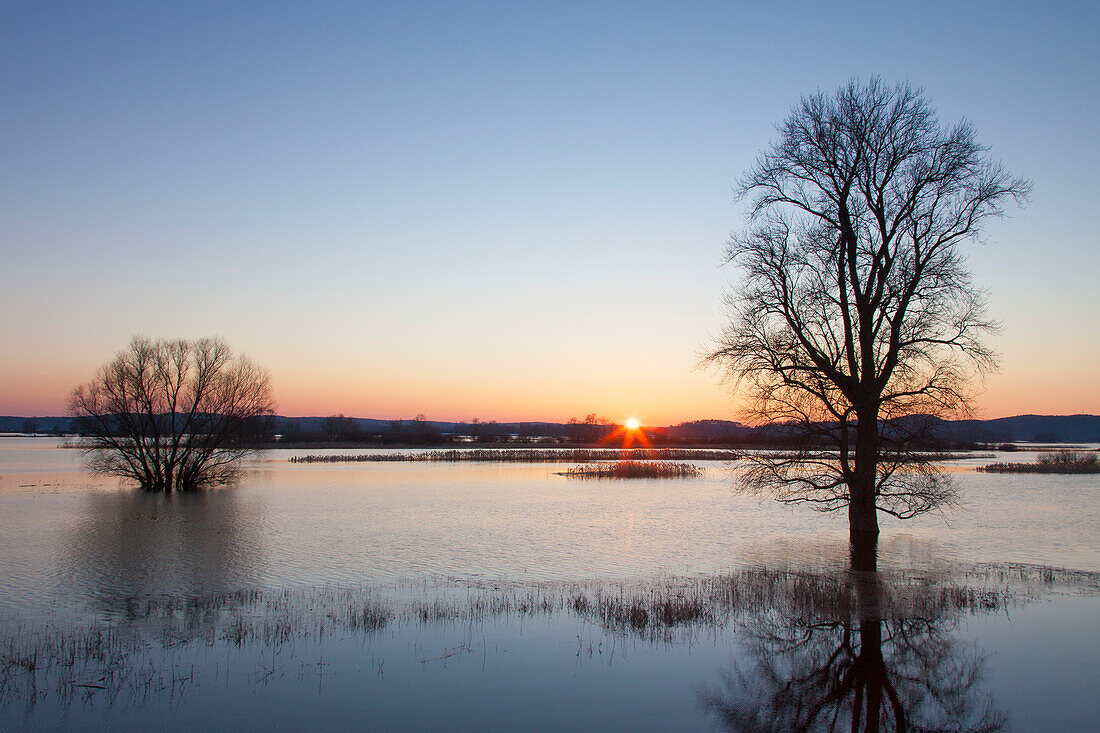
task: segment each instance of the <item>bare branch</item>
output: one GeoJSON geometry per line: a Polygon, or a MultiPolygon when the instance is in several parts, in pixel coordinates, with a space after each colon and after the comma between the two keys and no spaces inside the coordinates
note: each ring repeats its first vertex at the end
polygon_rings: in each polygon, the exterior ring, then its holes
{"type": "Polygon", "coordinates": [[[908,445],[926,445],[936,428],[923,417],[945,418],[966,413],[981,375],[996,367],[996,354],[982,342],[998,325],[986,316],[984,293],[973,285],[960,247],[981,239],[982,226],[989,217],[1002,217],[1005,203],[1027,201],[1030,182],[1009,175],[977,140],[973,127],[966,120],[946,129],[920,90],[871,78],[868,82],[853,81],[831,94],[808,95],[778,127],[780,137],[743,178],[738,192],[751,202],[747,228],[731,238],[726,257],[742,274],[737,291],[726,296],[728,324],[703,362],[720,368],[734,389],[748,398],[747,419],[784,424],[789,435],[800,434],[808,445],[834,447],[834,462],[755,458],[743,478],[747,486],[787,502],[809,502],[827,510],[849,506],[853,531],[878,532],[873,508],[906,518],[952,502],[950,482],[908,445]],[[914,434],[905,427],[920,423],[929,434],[914,434]]]}
{"type": "Polygon", "coordinates": [[[93,381],[75,388],[70,399],[70,414],[76,419],[90,470],[134,480],[146,488],[158,490],[191,489],[228,482],[234,478],[239,460],[248,452],[240,438],[258,421],[273,413],[274,407],[267,372],[243,357],[235,357],[228,345],[217,339],[190,341],[155,341],[135,336],[128,348],[100,369],[93,381]]]}

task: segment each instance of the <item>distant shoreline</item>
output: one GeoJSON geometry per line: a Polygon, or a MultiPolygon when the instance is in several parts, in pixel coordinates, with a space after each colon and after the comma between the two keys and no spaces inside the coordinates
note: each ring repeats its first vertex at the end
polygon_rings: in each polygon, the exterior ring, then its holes
{"type": "MultiPolygon", "coordinates": [[[[390,420],[336,416],[291,417],[276,415],[265,418],[257,433],[243,438],[250,447],[340,448],[345,447],[455,447],[468,444],[488,447],[517,444],[539,446],[550,444],[572,448],[597,446],[615,432],[620,439],[623,427],[609,422],[547,422],[441,421],[425,419],[390,420]]],[[[1100,415],[1079,414],[1054,416],[1026,415],[985,420],[934,421],[931,425],[935,438],[951,449],[987,448],[1014,443],[1045,445],[1100,443],[1100,415]]],[[[790,445],[790,430],[781,425],[750,425],[730,420],[707,419],[683,422],[668,426],[643,425],[635,436],[658,446],[676,447],[753,446],[765,447],[790,445]]],[[[0,415],[0,434],[45,434],[60,436],[73,433],[71,418],[64,416],[28,417],[0,415]]]]}

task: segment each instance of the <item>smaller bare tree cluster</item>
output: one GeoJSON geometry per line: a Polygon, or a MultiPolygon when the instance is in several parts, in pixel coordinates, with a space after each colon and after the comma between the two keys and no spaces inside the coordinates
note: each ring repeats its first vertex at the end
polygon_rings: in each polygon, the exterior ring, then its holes
{"type": "Polygon", "coordinates": [[[228,482],[236,475],[239,460],[249,451],[243,441],[275,410],[267,372],[242,356],[235,356],[229,346],[219,339],[181,340],[156,340],[136,336],[125,350],[100,369],[91,381],[74,389],[70,399],[70,413],[82,438],[87,464],[95,472],[132,479],[148,490],[189,490],[228,482]]]}
{"type": "Polygon", "coordinates": [[[321,428],[325,436],[332,439],[344,440],[350,437],[357,432],[358,429],[354,418],[348,417],[341,413],[333,415],[330,415],[323,420],[321,428]]]}

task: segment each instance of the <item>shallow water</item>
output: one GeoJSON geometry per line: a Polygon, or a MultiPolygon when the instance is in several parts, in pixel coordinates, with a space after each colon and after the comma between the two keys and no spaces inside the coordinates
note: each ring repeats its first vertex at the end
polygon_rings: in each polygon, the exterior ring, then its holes
{"type": "MultiPolygon", "coordinates": [[[[0,607],[17,608],[155,593],[195,593],[251,587],[288,587],[385,582],[427,575],[466,579],[493,578],[528,581],[644,578],[656,573],[707,574],[751,564],[812,563],[846,557],[847,524],[843,513],[826,514],[735,493],[733,473],[721,463],[699,463],[709,469],[703,478],[671,480],[576,481],[558,475],[564,464],[390,463],[290,464],[291,451],[271,451],[250,462],[238,486],[189,495],[150,495],[83,473],[76,450],[56,448],[56,440],[0,438],[0,607]]],[[[1015,562],[1100,571],[1100,476],[981,475],[972,468],[991,459],[970,459],[950,464],[960,488],[960,507],[905,522],[882,516],[882,565],[908,567],[934,562],[1015,562]]]]}
{"type": "MultiPolygon", "coordinates": [[[[192,495],[156,496],[84,474],[76,450],[57,448],[55,439],[0,438],[0,621],[7,632],[7,667],[0,670],[0,727],[164,729],[285,727],[498,729],[530,726],[555,728],[712,729],[730,723],[729,711],[766,698],[761,690],[729,689],[734,677],[759,684],[773,662],[789,671],[809,661],[764,654],[759,633],[768,623],[798,629],[824,613],[830,633],[859,632],[862,611],[801,605],[791,612],[779,591],[717,623],[694,620],[656,633],[653,623],[621,626],[578,612],[562,599],[579,591],[650,599],[764,567],[805,578],[842,577],[847,555],[845,518],[737,494],[730,469],[710,462],[702,479],[575,482],[558,475],[564,464],[367,463],[289,464],[290,451],[270,451],[248,464],[239,485],[192,495]],[[77,636],[104,624],[139,643],[121,665],[110,701],[102,667],[88,666],[65,704],[59,666],[30,673],[11,660],[52,627],[77,636]],[[271,621],[271,599],[290,592],[297,599],[295,629],[331,604],[329,628],[286,639],[256,637],[234,644],[233,617],[271,621]],[[414,608],[443,598],[456,607],[485,595],[490,606],[533,593],[556,595],[558,605],[536,614],[513,608],[481,617],[420,618],[414,608]],[[364,631],[340,625],[342,592],[379,598],[395,615],[383,628],[364,631]],[[199,609],[230,593],[260,589],[262,602],[191,618],[180,609],[148,619],[134,609],[173,599],[199,609]],[[55,694],[28,699],[27,682],[55,694]]],[[[922,622],[928,647],[975,675],[958,714],[983,715],[987,707],[1015,729],[1077,729],[1100,711],[1090,692],[1100,674],[1098,576],[1092,573],[1051,574],[1036,565],[1100,572],[1100,477],[979,474],[972,467],[995,459],[968,459],[950,464],[961,491],[958,509],[905,522],[883,518],[882,582],[904,588],[899,597],[953,598],[963,588],[1004,589],[1013,600],[984,609],[940,609],[928,619],[904,610],[881,617],[886,630],[922,622]]],[[[890,647],[889,632],[882,648],[901,668],[914,663],[911,649],[890,647]]],[[[805,652],[811,657],[836,640],[829,635],[805,652]]]]}

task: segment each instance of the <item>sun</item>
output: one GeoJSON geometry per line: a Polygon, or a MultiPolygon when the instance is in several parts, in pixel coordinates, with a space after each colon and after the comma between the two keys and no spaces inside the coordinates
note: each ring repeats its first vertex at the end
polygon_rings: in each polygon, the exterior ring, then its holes
{"type": "Polygon", "coordinates": [[[624,424],[627,430],[633,431],[638,430],[641,424],[637,418],[631,417],[626,420],[624,424]]]}

